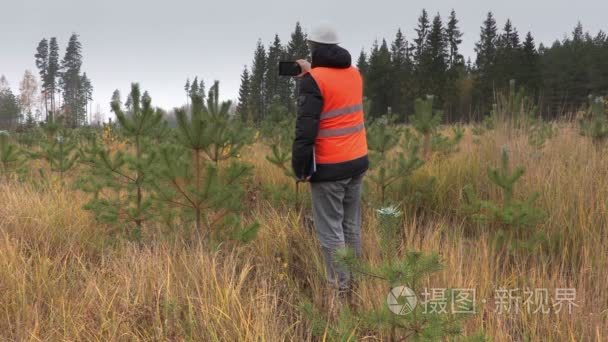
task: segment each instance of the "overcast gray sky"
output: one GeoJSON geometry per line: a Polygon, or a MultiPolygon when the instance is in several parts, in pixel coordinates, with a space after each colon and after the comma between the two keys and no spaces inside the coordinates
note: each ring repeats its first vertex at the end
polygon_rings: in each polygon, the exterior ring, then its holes
{"type": "Polygon", "coordinates": [[[374,40],[385,38],[392,40],[397,29],[401,27],[408,39],[413,37],[416,21],[423,7],[432,15],[439,11],[444,19],[453,7],[456,11],[464,37],[462,51],[465,57],[473,56],[473,46],[479,35],[479,29],[488,11],[493,11],[501,28],[508,17],[522,34],[530,30],[538,42],[548,44],[570,32],[580,19],[585,29],[595,33],[601,29],[608,32],[608,1],[596,0],[577,0],[443,1],[437,0],[415,1],[398,0],[346,1],[313,0],[309,1],[284,1],[176,0],[169,1],[139,0],[0,0],[0,74],[5,74],[15,92],[25,69],[30,69],[37,74],[33,58],[37,44],[42,38],[56,36],[61,46],[61,57],[70,33],[75,32],[81,36],[85,70],[95,86],[94,99],[107,112],[112,91],[118,88],[123,94],[127,92],[130,82],[139,81],[143,89],[149,90],[155,105],[170,109],[185,102],[183,86],[187,77],[200,76],[209,84],[215,79],[220,80],[221,97],[225,99],[237,99],[240,75],[245,64],[250,64],[257,39],[261,38],[266,46],[273,38],[275,33],[279,34],[283,42],[287,41],[296,21],[300,21],[307,32],[312,25],[321,21],[331,21],[342,36],[343,45],[356,57],[363,46],[368,49],[374,40]]]}

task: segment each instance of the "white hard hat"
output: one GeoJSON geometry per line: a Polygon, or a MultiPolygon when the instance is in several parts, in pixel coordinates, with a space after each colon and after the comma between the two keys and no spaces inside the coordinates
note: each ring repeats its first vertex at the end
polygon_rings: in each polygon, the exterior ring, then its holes
{"type": "Polygon", "coordinates": [[[323,44],[338,44],[339,40],[337,32],[328,22],[324,22],[314,26],[312,30],[307,39],[310,41],[323,44]]]}

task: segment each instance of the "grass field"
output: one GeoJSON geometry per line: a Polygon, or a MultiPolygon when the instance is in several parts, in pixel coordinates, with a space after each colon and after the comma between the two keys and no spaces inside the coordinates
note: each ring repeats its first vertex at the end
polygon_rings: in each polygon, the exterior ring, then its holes
{"type": "MultiPolygon", "coordinates": [[[[314,236],[292,207],[274,205],[258,192],[251,191],[248,198],[247,218],[259,221],[260,229],[257,239],[245,246],[208,249],[182,242],[179,232],[148,226],[141,243],[129,242],[111,227],[96,223],[92,215],[81,208],[88,198],[85,193],[55,184],[47,187],[12,182],[0,185],[0,340],[34,340],[175,340],[242,341],[323,340],[323,336],[313,338],[309,321],[298,309],[298,303],[306,296],[324,310],[323,262],[314,236]]],[[[432,195],[433,209],[421,213],[405,212],[403,249],[439,253],[446,268],[426,282],[429,288],[473,288],[476,292],[478,312],[464,323],[465,336],[481,330],[493,341],[608,341],[608,160],[605,150],[597,149],[570,124],[559,124],[559,133],[539,152],[529,146],[527,136],[517,133],[509,138],[505,130],[490,131],[476,144],[468,127],[458,152],[446,158],[432,158],[416,175],[433,175],[437,182],[432,195]],[[540,248],[509,253],[495,248],[490,242],[494,233],[465,219],[458,211],[463,202],[462,188],[470,183],[488,198],[499,200],[500,194],[486,177],[486,166],[499,164],[502,146],[509,147],[512,164],[525,166],[526,172],[516,188],[515,196],[525,196],[536,190],[541,194],[536,204],[549,214],[537,228],[551,238],[540,248]],[[575,306],[569,314],[566,308],[546,314],[529,312],[522,304],[521,312],[497,313],[496,290],[501,289],[546,289],[552,297],[556,288],[576,288],[575,306]]],[[[255,166],[254,184],[291,184],[281,171],[265,160],[267,150],[262,144],[254,144],[241,153],[242,158],[255,166]]],[[[364,257],[372,263],[378,261],[376,224],[373,205],[365,204],[363,223],[364,257]]],[[[383,305],[387,294],[386,288],[375,281],[362,281],[357,300],[362,308],[383,305]]],[[[359,339],[384,340],[383,332],[360,332],[359,339]]]]}

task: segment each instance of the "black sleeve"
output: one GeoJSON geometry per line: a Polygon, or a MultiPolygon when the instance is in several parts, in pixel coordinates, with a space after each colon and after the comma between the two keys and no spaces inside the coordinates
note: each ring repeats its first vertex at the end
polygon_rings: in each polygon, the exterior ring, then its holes
{"type": "Polygon", "coordinates": [[[320,116],[323,106],[323,101],[320,89],[314,79],[310,74],[305,74],[300,81],[298,96],[298,110],[296,124],[295,138],[292,150],[292,165],[295,176],[299,179],[310,176],[312,172],[313,154],[313,148],[318,131],[320,116]]]}

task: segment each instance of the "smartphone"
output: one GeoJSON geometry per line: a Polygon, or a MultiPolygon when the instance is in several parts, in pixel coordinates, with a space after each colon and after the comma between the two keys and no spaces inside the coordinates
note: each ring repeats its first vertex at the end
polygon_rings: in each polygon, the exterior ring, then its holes
{"type": "Polygon", "coordinates": [[[302,72],[300,67],[298,63],[294,61],[280,61],[279,64],[279,75],[282,76],[296,76],[300,74],[302,72]]]}

